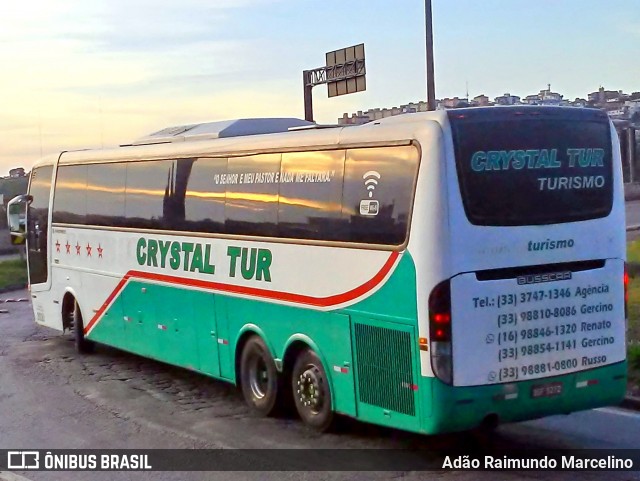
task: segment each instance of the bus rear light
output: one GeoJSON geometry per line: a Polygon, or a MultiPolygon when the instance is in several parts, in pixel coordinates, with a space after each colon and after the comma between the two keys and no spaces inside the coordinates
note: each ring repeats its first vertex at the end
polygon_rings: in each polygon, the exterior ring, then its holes
{"type": "Polygon", "coordinates": [[[449,313],[435,313],[433,317],[434,322],[438,324],[446,324],[450,322],[451,321],[451,317],[449,313]]]}
{"type": "Polygon", "coordinates": [[[452,367],[451,324],[452,320],[451,313],[451,304],[450,281],[446,280],[435,286],[430,295],[428,303],[429,309],[429,327],[431,343],[431,361],[433,372],[439,379],[448,384],[452,384],[452,367]]]}
{"type": "Polygon", "coordinates": [[[420,337],[419,340],[419,349],[422,351],[427,351],[429,350],[428,345],[428,339],[424,337],[420,337]]]}
{"type": "Polygon", "coordinates": [[[624,302],[625,320],[628,316],[628,292],[629,276],[627,263],[625,263],[624,268],[623,280],[624,288],[624,302]]]}
{"type": "Polygon", "coordinates": [[[434,341],[449,342],[451,339],[451,308],[450,281],[448,280],[438,284],[432,291],[429,297],[429,308],[430,334],[432,342],[434,341]]]}

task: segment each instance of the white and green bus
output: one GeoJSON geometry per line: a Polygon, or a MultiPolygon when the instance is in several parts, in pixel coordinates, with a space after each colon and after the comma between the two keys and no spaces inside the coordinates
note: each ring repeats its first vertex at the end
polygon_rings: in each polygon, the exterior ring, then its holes
{"type": "Polygon", "coordinates": [[[336,412],[367,422],[423,433],[457,431],[616,404],[624,397],[626,383],[625,324],[625,220],[619,144],[606,113],[591,109],[516,106],[467,109],[403,115],[359,126],[322,128],[292,119],[254,119],[193,125],[163,130],[130,145],[111,149],[64,152],[33,167],[28,194],[12,202],[28,204],[26,231],[12,215],[16,243],[26,237],[31,297],[36,323],[62,331],[73,330],[79,351],[88,351],[95,341],[239,385],[250,408],[263,416],[292,401],[304,423],[321,430],[328,429],[336,412]]]}

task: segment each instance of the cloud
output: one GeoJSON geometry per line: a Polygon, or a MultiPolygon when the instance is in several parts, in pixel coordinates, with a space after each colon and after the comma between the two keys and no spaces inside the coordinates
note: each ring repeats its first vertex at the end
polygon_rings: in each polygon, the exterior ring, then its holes
{"type": "MultiPolygon", "coordinates": [[[[0,6],[0,60],[4,66],[0,82],[0,91],[5,92],[0,130],[4,141],[0,148],[0,175],[15,165],[30,166],[41,154],[71,148],[97,147],[125,142],[184,117],[184,121],[231,117],[240,110],[247,112],[252,108],[239,108],[247,94],[238,89],[251,81],[252,75],[253,63],[259,59],[251,41],[234,36],[232,26],[249,10],[272,3],[278,0],[153,1],[147,0],[133,2],[122,0],[83,1],[79,0],[33,0],[0,6]]],[[[275,96],[267,91],[259,103],[275,108],[288,102],[280,97],[275,104],[264,98],[275,96]]]]}
{"type": "MultiPolygon", "coordinates": [[[[0,123],[0,133],[5,143],[0,150],[0,173],[17,166],[29,167],[42,155],[54,154],[66,150],[115,146],[129,142],[150,133],[170,126],[233,118],[252,117],[272,117],[276,111],[278,116],[297,116],[301,108],[296,100],[279,89],[249,92],[241,89],[203,95],[198,93],[160,99],[155,95],[138,95],[133,102],[130,98],[88,99],[70,93],[40,100],[41,116],[36,115],[23,119],[18,127],[0,123]]],[[[15,114],[10,118],[17,118],[15,114]]]]}

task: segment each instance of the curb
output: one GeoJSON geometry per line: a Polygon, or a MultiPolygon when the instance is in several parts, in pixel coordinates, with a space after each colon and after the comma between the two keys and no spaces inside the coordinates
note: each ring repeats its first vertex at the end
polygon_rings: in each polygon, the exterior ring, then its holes
{"type": "Polygon", "coordinates": [[[640,200],[640,183],[634,182],[636,183],[624,183],[624,197],[626,202],[640,200]]]}
{"type": "Polygon", "coordinates": [[[2,471],[0,471],[0,481],[30,481],[28,478],[18,475],[12,472],[2,471]]]}
{"type": "Polygon", "coordinates": [[[637,225],[631,225],[626,227],[626,231],[628,232],[640,230],[640,224],[635,224],[637,225]]]}

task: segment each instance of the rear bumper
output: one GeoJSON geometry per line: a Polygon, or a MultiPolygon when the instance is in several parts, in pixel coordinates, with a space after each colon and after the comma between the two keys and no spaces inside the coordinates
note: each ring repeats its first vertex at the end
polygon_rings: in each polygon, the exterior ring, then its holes
{"type": "Polygon", "coordinates": [[[449,386],[434,378],[424,379],[430,381],[431,387],[421,391],[430,393],[427,399],[423,399],[423,403],[433,403],[425,407],[424,412],[431,412],[431,416],[423,419],[422,431],[430,433],[462,431],[478,427],[487,416],[497,415],[499,423],[523,421],[556,414],[563,414],[605,406],[619,404],[625,396],[627,385],[627,362],[623,361],[612,365],[580,372],[530,381],[485,386],[467,387],[455,387],[449,386]],[[534,399],[531,395],[533,386],[554,382],[562,383],[562,394],[554,396],[534,399]]]}

